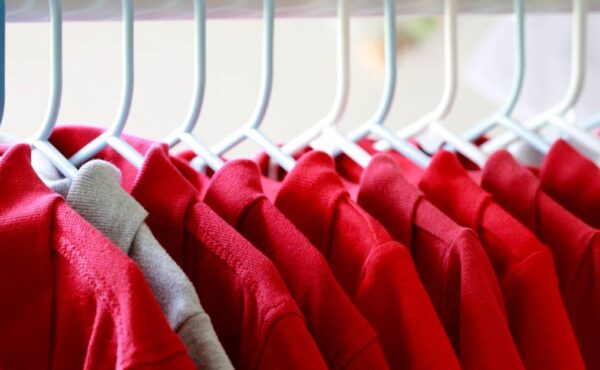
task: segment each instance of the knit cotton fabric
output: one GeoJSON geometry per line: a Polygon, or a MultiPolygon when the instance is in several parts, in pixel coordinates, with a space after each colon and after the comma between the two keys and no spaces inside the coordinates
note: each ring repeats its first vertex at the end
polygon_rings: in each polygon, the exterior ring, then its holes
{"type": "MultiPolygon", "coordinates": [[[[144,222],[148,214],[144,208],[120,186],[120,171],[110,163],[100,160],[93,160],[84,164],[73,181],[64,178],[58,180],[46,179],[46,183],[56,192],[66,198],[67,204],[106,236],[118,247],[133,259],[141,269],[150,287],[166,316],[171,327],[175,330],[186,346],[194,362],[199,369],[227,370],[234,369],[215,332],[209,317],[203,309],[191,282],[158,242],[144,222]]],[[[35,169],[41,168],[38,164],[35,169]]],[[[52,171],[46,170],[46,174],[52,171]]]]}

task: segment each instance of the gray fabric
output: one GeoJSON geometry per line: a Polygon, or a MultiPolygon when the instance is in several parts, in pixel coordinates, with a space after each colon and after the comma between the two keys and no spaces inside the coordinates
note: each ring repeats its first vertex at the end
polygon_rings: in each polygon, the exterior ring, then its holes
{"type": "MultiPolygon", "coordinates": [[[[132,197],[120,187],[120,171],[110,163],[99,160],[93,160],[83,165],[73,181],[61,177],[55,167],[40,153],[34,150],[32,154],[32,165],[37,173],[50,188],[64,197],[69,205],[134,260],[138,264],[163,311],[171,327],[175,330],[186,346],[198,369],[221,370],[233,370],[233,366],[218,339],[209,317],[202,308],[194,287],[185,274],[171,258],[154,237],[144,221],[147,216],[146,210],[132,197]]],[[[11,144],[17,141],[6,135],[0,134],[0,144],[11,144]]]]}

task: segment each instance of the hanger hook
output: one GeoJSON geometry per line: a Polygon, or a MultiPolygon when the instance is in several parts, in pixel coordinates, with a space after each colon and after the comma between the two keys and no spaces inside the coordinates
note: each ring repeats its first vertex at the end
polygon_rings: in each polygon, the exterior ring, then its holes
{"type": "Polygon", "coordinates": [[[62,12],[60,0],[48,0],[49,7],[51,31],[51,49],[52,53],[51,62],[51,92],[50,101],[42,128],[33,137],[28,140],[30,144],[45,155],[57,168],[62,174],[71,179],[75,177],[77,173],[77,168],[73,165],[48,141],[56,122],[61,103],[62,85],[62,12]]]}
{"type": "Polygon", "coordinates": [[[551,146],[539,135],[534,131],[530,130],[522,124],[518,122],[511,117],[522,91],[525,68],[525,55],[524,0],[513,0],[513,11],[515,19],[516,30],[515,39],[515,72],[513,76],[512,84],[508,99],[498,112],[489,117],[470,128],[462,137],[468,141],[473,141],[481,137],[487,132],[498,125],[504,126],[522,138],[538,151],[543,154],[547,153],[551,146]]]}
{"type": "Polygon", "coordinates": [[[206,9],[204,0],[194,0],[195,39],[194,46],[194,83],[193,94],[188,113],[182,125],[166,137],[165,141],[171,148],[180,142],[184,142],[212,169],[216,171],[223,165],[223,160],[216,155],[192,133],[198,121],[203,101],[205,89],[206,73],[206,9]]]}
{"type": "Polygon", "coordinates": [[[525,23],[524,0],[513,0],[513,15],[515,19],[516,31],[514,61],[515,73],[512,82],[509,98],[500,110],[500,114],[504,116],[511,116],[516,106],[522,91],[525,69],[525,23]]]}
{"type": "Polygon", "coordinates": [[[186,117],[182,125],[165,140],[171,147],[175,145],[180,141],[178,135],[183,132],[188,133],[192,133],[198,121],[201,110],[205,91],[206,71],[206,12],[204,0],[194,0],[195,40],[194,45],[194,80],[192,100],[186,117]]]}
{"type": "MultiPolygon", "coordinates": [[[[591,151],[600,155],[600,140],[574,124],[571,123],[564,117],[572,111],[580,96],[583,86],[585,71],[586,42],[587,34],[587,0],[573,0],[572,23],[571,39],[572,37],[571,55],[570,78],[567,91],[559,103],[524,124],[529,130],[537,130],[548,124],[558,127],[563,133],[585,146],[591,151]]],[[[485,151],[490,152],[503,148],[515,141],[518,137],[511,132],[508,132],[482,145],[482,147],[485,151]]]]}
{"type": "Polygon", "coordinates": [[[56,123],[61,103],[62,87],[62,12],[60,0],[49,0],[50,20],[52,40],[51,45],[51,89],[50,100],[41,130],[34,136],[35,140],[40,140],[47,141],[49,138],[56,123]]]}
{"type": "Polygon", "coordinates": [[[396,19],[395,0],[384,0],[384,26],[385,74],[385,83],[383,92],[376,112],[370,121],[382,126],[389,113],[394,97],[396,84],[397,70],[397,54],[396,19]]]}
{"type": "Polygon", "coordinates": [[[426,167],[430,161],[430,157],[406,141],[396,136],[391,130],[384,126],[385,121],[389,113],[394,98],[397,73],[397,62],[396,19],[395,0],[384,0],[384,42],[385,64],[385,79],[383,92],[377,109],[374,115],[365,123],[349,134],[350,141],[356,142],[369,135],[373,134],[381,138],[397,151],[413,161],[421,167],[426,167]]]}
{"type": "Polygon", "coordinates": [[[132,100],[134,81],[134,9],[133,0],[122,0],[123,24],[123,42],[122,55],[123,61],[122,65],[123,83],[118,114],[112,125],[107,131],[112,136],[119,136],[122,132],[129,116],[132,100]]]}
{"type": "Polygon", "coordinates": [[[337,80],[335,98],[332,106],[326,115],[315,124],[295,138],[287,142],[282,148],[284,152],[291,154],[296,153],[308,145],[313,140],[319,136],[325,128],[335,126],[341,119],[346,109],[349,94],[350,84],[350,18],[348,2],[344,0],[338,0],[337,5],[337,42],[336,47],[337,61],[336,76],[337,80]]]}
{"type": "Polygon", "coordinates": [[[285,153],[259,130],[259,128],[264,119],[265,115],[270,99],[273,75],[273,56],[274,22],[274,0],[263,0],[263,39],[262,62],[262,76],[259,99],[250,119],[231,135],[213,147],[211,152],[221,155],[247,138],[253,140],[283,167],[287,171],[291,170],[295,165],[295,161],[292,157],[285,153]]]}
{"type": "Polygon", "coordinates": [[[109,145],[124,157],[137,168],[141,167],[144,158],[137,151],[124,141],[120,137],[129,116],[132,100],[134,81],[134,9],[133,0],[122,0],[123,28],[122,67],[123,81],[120,102],[117,115],[111,126],[104,132],[74,154],[70,159],[72,163],[79,165],[95,155],[109,145]]]}
{"type": "MultiPolygon", "coordinates": [[[[442,124],[454,103],[457,89],[458,75],[457,20],[456,0],[444,0],[444,88],[441,99],[435,109],[420,119],[397,131],[396,134],[399,138],[405,139],[416,136],[427,129],[433,130],[447,142],[454,146],[462,153],[474,162],[481,166],[486,162],[487,156],[478,148],[471,143],[463,139],[442,124]]],[[[389,147],[388,143],[382,141],[377,143],[375,147],[380,150],[389,147]]]]}
{"type": "Polygon", "coordinates": [[[446,118],[455,100],[457,88],[458,74],[458,66],[457,25],[457,19],[456,0],[444,0],[444,89],[441,101],[438,106],[431,114],[429,120],[432,121],[440,121],[446,118]]]}

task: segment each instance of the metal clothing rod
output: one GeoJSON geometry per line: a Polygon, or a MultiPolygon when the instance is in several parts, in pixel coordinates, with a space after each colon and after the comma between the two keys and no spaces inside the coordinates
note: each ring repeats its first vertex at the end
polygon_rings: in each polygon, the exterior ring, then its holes
{"type": "MultiPolygon", "coordinates": [[[[63,0],[64,21],[84,21],[117,20],[122,19],[119,1],[93,0],[63,0]]],[[[147,0],[135,2],[136,20],[162,20],[193,19],[193,4],[188,0],[147,0]]],[[[276,17],[334,17],[337,12],[336,0],[306,0],[302,2],[295,0],[277,0],[276,17]]],[[[254,0],[216,0],[207,2],[207,18],[261,18],[261,2],[254,0]]],[[[7,21],[12,22],[48,21],[48,16],[44,1],[21,0],[12,0],[7,3],[7,21]]],[[[512,10],[511,1],[485,0],[459,0],[457,4],[457,12],[464,13],[495,14],[500,13],[510,14],[512,10]]],[[[427,15],[443,13],[443,2],[427,0],[396,0],[396,13],[406,15],[427,15]]],[[[568,0],[527,0],[527,13],[570,12],[570,4],[568,0]]],[[[382,16],[381,0],[362,0],[353,2],[353,16],[382,16]]],[[[600,0],[590,1],[590,11],[600,10],[600,0]]]]}

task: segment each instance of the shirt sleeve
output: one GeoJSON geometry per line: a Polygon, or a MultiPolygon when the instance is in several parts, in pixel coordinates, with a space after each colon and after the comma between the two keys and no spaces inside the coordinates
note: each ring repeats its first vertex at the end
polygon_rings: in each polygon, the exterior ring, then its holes
{"type": "Polygon", "coordinates": [[[314,341],[308,332],[304,320],[300,316],[290,313],[285,313],[281,317],[274,319],[269,331],[265,345],[256,367],[257,370],[285,369],[290,370],[321,369],[326,370],[327,366],[321,354],[314,341]]]}
{"type": "Polygon", "coordinates": [[[558,281],[554,267],[553,259],[549,251],[543,251],[531,255],[520,263],[505,279],[505,293],[506,299],[516,303],[507,305],[513,334],[517,338],[521,355],[525,364],[535,364],[535,368],[550,369],[574,368],[585,369],[576,339],[558,288],[558,281]]]}
{"type": "Polygon", "coordinates": [[[453,290],[458,292],[457,300],[446,305],[445,310],[452,323],[455,332],[449,335],[454,341],[456,347],[460,349],[459,356],[463,369],[524,369],[520,355],[510,332],[503,297],[493,269],[478,241],[476,236],[471,232],[465,232],[463,236],[457,239],[454,244],[453,252],[448,254],[446,262],[447,273],[454,278],[456,286],[453,290]]]}
{"type": "Polygon", "coordinates": [[[460,369],[457,358],[423,286],[420,282],[419,277],[408,250],[396,242],[388,242],[371,255],[364,266],[356,299],[357,305],[376,330],[391,368],[430,369],[460,369]]]}

